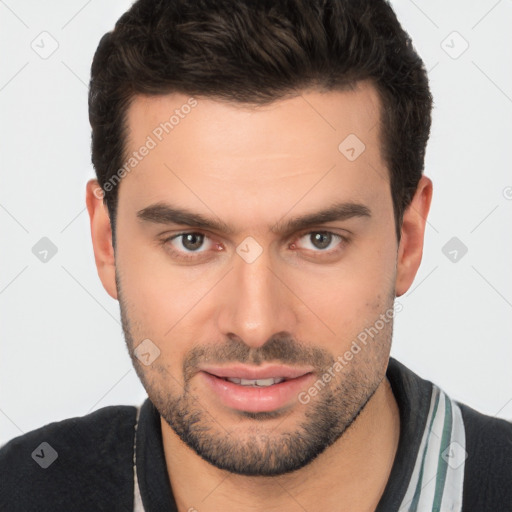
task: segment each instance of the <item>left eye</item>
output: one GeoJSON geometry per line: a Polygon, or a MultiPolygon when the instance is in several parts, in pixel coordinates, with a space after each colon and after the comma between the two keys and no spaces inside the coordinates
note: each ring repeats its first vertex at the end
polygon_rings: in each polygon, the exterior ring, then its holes
{"type": "Polygon", "coordinates": [[[316,232],[311,232],[304,235],[298,241],[304,240],[307,242],[302,247],[310,250],[324,252],[329,252],[325,251],[335,242],[339,242],[338,243],[343,241],[343,237],[339,235],[329,232],[321,231],[316,232]]]}
{"type": "Polygon", "coordinates": [[[199,233],[182,233],[172,237],[169,242],[173,248],[181,252],[184,248],[186,252],[203,252],[202,250],[204,242],[207,237],[203,234],[199,233]]]}

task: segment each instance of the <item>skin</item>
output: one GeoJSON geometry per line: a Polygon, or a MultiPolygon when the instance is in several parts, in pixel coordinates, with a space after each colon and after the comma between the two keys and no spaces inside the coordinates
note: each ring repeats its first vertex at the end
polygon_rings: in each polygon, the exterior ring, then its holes
{"type": "MultiPolygon", "coordinates": [[[[362,331],[375,323],[411,285],[421,261],[426,220],[431,201],[432,182],[422,176],[411,204],[404,214],[400,243],[396,237],[388,174],[380,152],[379,97],[373,85],[363,82],[353,91],[337,92],[303,91],[301,95],[256,108],[199,97],[197,106],[119,183],[115,252],[108,212],[97,193],[96,179],[87,183],[87,200],[96,263],[103,286],[112,297],[120,300],[126,340],[137,373],[160,414],[165,457],[178,510],[219,511],[305,510],[374,511],[386,485],[396,452],[400,428],[398,407],[385,375],[393,333],[390,321],[307,405],[295,400],[270,418],[250,417],[221,404],[196,370],[185,376],[182,364],[197,347],[218,358],[230,353],[228,341],[235,339],[249,359],[254,356],[271,357],[265,350],[278,333],[287,333],[290,347],[297,348],[300,361],[312,362],[308,355],[313,349],[327,358],[315,370],[320,377],[327,361],[344,354],[362,331]],[[316,408],[342,398],[338,405],[337,439],[299,469],[276,476],[247,476],[221,469],[200,457],[169,425],[171,405],[179,402],[200,416],[208,438],[251,449],[253,455],[279,445],[284,436],[304,437],[303,425],[324,409],[316,408]],[[232,227],[232,233],[141,221],[136,212],[161,201],[219,220],[232,227]],[[364,204],[372,215],[319,224],[300,232],[278,233],[271,230],[277,223],[320,210],[337,201],[364,204]],[[160,356],[148,367],[133,356],[133,347],[148,337],[160,349],[160,356]],[[207,234],[200,253],[189,252],[179,240],[161,242],[183,231],[207,234]],[[355,134],[367,147],[355,161],[349,161],[337,148],[348,134],[355,134]],[[263,250],[255,261],[247,264],[235,250],[250,235],[263,250]],[[346,242],[335,236],[326,250],[313,245],[309,233],[321,231],[345,236],[346,242]],[[179,260],[177,254],[188,254],[192,259],[179,260]]],[[[160,123],[190,98],[179,93],[156,98],[136,97],[128,112],[128,152],[137,150],[160,123]]],[[[288,363],[286,352],[278,357],[274,354],[271,361],[288,363]]]]}

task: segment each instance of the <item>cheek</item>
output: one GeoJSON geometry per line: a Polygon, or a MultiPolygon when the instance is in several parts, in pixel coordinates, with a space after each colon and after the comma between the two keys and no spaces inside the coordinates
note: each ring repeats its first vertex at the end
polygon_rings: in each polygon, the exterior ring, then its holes
{"type": "Polygon", "coordinates": [[[132,243],[133,238],[125,237],[124,243],[119,244],[119,257],[116,261],[122,292],[122,297],[135,346],[147,337],[156,344],[160,351],[160,356],[154,367],[143,367],[147,375],[158,379],[165,378],[167,371],[181,380],[181,364],[186,353],[196,340],[202,339],[201,334],[204,329],[204,321],[197,321],[197,315],[201,313],[208,302],[204,299],[218,278],[214,272],[199,275],[192,267],[185,268],[173,267],[165,258],[165,250],[141,243],[132,243]],[[161,365],[160,372],[154,373],[161,365]]]}
{"type": "Polygon", "coordinates": [[[122,284],[123,297],[130,307],[131,315],[135,317],[139,323],[147,328],[151,328],[152,333],[161,337],[172,325],[174,318],[168,313],[180,308],[180,301],[186,294],[186,284],[170,271],[170,266],[165,260],[165,250],[158,246],[130,228],[119,225],[118,247],[116,259],[116,265],[122,284]]]}
{"type": "Polygon", "coordinates": [[[347,333],[353,333],[354,329],[373,323],[378,316],[388,309],[394,297],[394,284],[396,273],[396,244],[374,237],[353,248],[347,256],[336,265],[316,271],[313,275],[297,274],[294,279],[297,287],[296,293],[336,334],[337,339],[347,333]]]}

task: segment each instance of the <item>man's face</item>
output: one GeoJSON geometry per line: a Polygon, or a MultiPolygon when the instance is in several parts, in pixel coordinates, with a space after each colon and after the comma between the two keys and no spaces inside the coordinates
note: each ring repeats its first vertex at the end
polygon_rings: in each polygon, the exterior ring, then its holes
{"type": "Polygon", "coordinates": [[[116,227],[116,281],[126,339],[138,375],[173,436],[177,435],[192,449],[217,467],[248,475],[276,475],[302,468],[342,435],[374,393],[385,375],[391,342],[392,323],[390,319],[395,293],[397,247],[389,175],[381,156],[378,94],[372,86],[361,83],[355,92],[305,92],[300,96],[251,109],[198,97],[195,105],[187,96],[176,94],[155,98],[136,98],[129,110],[127,151],[139,151],[137,163],[120,182],[116,227]],[[304,225],[293,221],[325,211],[337,212],[304,225]],[[208,226],[176,216],[177,209],[210,221],[208,226]],[[143,364],[132,352],[145,339],[144,351],[143,364]],[[168,133],[161,126],[179,109],[168,133]]]}

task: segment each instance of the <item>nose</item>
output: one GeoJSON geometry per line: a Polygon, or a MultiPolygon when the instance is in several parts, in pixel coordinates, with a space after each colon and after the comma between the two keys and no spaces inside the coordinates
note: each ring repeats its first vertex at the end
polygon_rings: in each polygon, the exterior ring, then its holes
{"type": "Polygon", "coordinates": [[[294,302],[295,298],[285,284],[286,280],[278,265],[273,265],[271,256],[265,250],[256,260],[250,263],[236,255],[233,269],[229,274],[228,279],[224,280],[218,316],[219,329],[225,336],[236,335],[247,345],[254,348],[260,347],[273,336],[284,331],[293,333],[296,327],[297,319],[294,309],[294,302]]]}

